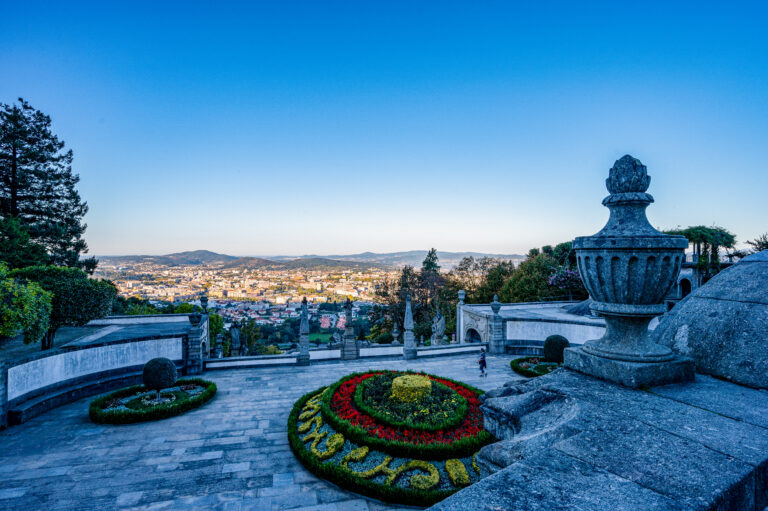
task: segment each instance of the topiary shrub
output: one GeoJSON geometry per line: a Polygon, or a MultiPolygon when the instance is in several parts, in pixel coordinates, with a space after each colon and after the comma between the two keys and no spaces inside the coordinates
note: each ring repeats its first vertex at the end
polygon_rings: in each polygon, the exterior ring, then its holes
{"type": "Polygon", "coordinates": [[[560,364],[563,363],[563,350],[569,346],[569,342],[565,337],[558,335],[552,335],[547,337],[544,343],[543,349],[545,361],[552,362],[560,364]]]}
{"type": "Polygon", "coordinates": [[[152,359],[145,364],[143,371],[143,383],[147,389],[159,391],[166,388],[172,387],[176,382],[177,376],[177,372],[175,364],[167,358],[160,357],[152,359]]]}

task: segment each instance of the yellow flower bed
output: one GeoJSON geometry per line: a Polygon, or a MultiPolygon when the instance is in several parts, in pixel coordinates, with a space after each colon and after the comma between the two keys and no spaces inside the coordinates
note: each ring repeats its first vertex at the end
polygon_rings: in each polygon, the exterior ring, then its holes
{"type": "Polygon", "coordinates": [[[431,390],[432,385],[431,380],[427,377],[419,375],[406,375],[395,378],[392,382],[392,398],[396,399],[403,402],[413,402],[428,394],[431,390]]]}
{"type": "Polygon", "coordinates": [[[446,471],[452,484],[457,487],[462,487],[470,484],[470,479],[465,466],[459,459],[450,459],[446,461],[445,466],[446,471]]]}

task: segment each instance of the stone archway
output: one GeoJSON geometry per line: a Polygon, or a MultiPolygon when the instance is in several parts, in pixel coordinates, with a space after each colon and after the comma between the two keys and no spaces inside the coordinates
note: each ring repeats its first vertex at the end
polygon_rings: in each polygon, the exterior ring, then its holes
{"type": "Polygon", "coordinates": [[[483,342],[482,337],[478,331],[473,328],[468,328],[464,335],[464,342],[469,343],[479,343],[483,342]]]}
{"type": "Polygon", "coordinates": [[[681,292],[681,298],[684,298],[691,293],[692,287],[691,282],[689,279],[685,278],[681,279],[679,283],[681,292]]]}

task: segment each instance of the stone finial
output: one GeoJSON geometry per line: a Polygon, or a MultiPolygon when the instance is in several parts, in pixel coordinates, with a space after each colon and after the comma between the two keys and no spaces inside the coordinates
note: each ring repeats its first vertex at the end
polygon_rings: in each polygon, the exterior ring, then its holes
{"type": "Polygon", "coordinates": [[[203,293],[200,299],[201,306],[203,310],[204,311],[202,312],[207,314],[208,310],[208,305],[209,301],[208,297],[206,293],[203,293]]]}
{"type": "Polygon", "coordinates": [[[406,295],[406,304],[404,322],[404,329],[407,331],[412,331],[414,327],[413,315],[412,312],[411,299],[410,295],[406,295]]]}
{"type": "Polygon", "coordinates": [[[463,290],[459,290],[458,293],[459,304],[463,305],[466,296],[466,292],[463,290]]]}
{"type": "Polygon", "coordinates": [[[490,306],[494,314],[497,315],[499,312],[501,305],[499,301],[498,300],[498,296],[494,294],[493,301],[490,306]]]}
{"type": "Polygon", "coordinates": [[[629,155],[626,155],[614,162],[614,166],[609,170],[609,176],[606,180],[606,187],[611,194],[624,193],[643,193],[647,191],[650,183],[650,177],[647,173],[647,168],[637,159],[629,155]]]}

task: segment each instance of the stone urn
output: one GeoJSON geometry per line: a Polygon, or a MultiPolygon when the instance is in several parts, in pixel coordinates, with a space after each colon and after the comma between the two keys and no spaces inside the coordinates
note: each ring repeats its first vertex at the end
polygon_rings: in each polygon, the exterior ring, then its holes
{"type": "MultiPolygon", "coordinates": [[[[666,235],[653,228],[647,220],[645,209],[655,200],[647,191],[650,181],[646,168],[639,160],[627,155],[616,161],[610,170],[606,185],[610,194],[601,203],[610,209],[610,217],[605,227],[593,236],[577,237],[573,243],[582,280],[593,301],[590,307],[593,312],[605,318],[606,332],[602,338],[586,342],[582,347],[566,350],[572,354],[566,361],[567,366],[596,376],[632,386],[667,383],[684,379],[679,370],[675,355],[669,348],[652,342],[648,334],[648,325],[653,317],[663,314],[666,310],[663,300],[670,288],[676,281],[688,243],[686,237],[666,235]],[[616,362],[642,364],[636,366],[616,362]],[[653,372],[660,372],[657,378],[653,376],[653,372]]],[[[692,368],[686,367],[685,372],[692,373],[692,368]]]]}

